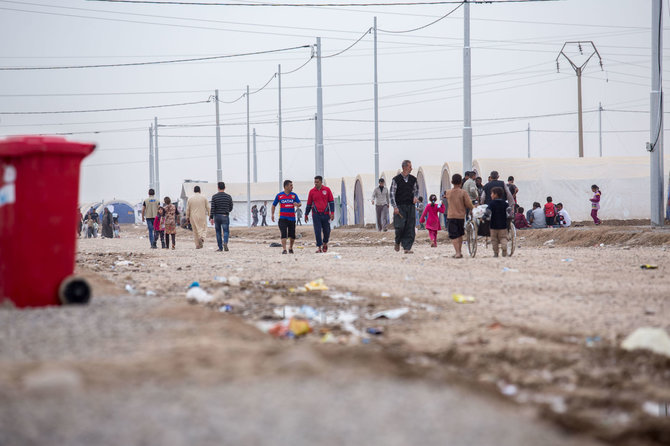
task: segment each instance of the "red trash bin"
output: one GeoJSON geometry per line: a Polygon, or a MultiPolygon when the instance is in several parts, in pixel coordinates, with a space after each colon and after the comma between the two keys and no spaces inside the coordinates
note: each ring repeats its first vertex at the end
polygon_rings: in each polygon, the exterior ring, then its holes
{"type": "Polygon", "coordinates": [[[75,263],[79,178],[81,161],[94,150],[96,144],[71,142],[59,137],[22,136],[10,138],[0,141],[0,303],[6,299],[11,300],[16,307],[33,307],[71,303],[87,303],[90,297],[90,288],[84,280],[72,277],[75,263]]]}

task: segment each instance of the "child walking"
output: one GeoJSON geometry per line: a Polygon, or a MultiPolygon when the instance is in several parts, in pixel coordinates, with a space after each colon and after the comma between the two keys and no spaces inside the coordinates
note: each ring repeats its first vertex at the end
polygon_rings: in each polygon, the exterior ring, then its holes
{"type": "Polygon", "coordinates": [[[445,208],[443,203],[439,206],[436,205],[437,198],[435,194],[431,194],[429,198],[430,203],[425,207],[419,221],[422,225],[425,221],[425,226],[428,231],[431,242],[431,247],[437,247],[437,233],[441,228],[439,217],[439,213],[444,214],[445,208]]]}
{"type": "Polygon", "coordinates": [[[154,231],[156,234],[156,238],[160,237],[161,244],[163,249],[167,248],[166,247],[165,240],[165,211],[163,207],[159,207],[157,215],[154,221],[154,231]]]}
{"type": "Polygon", "coordinates": [[[594,184],[591,187],[591,189],[594,194],[594,196],[590,199],[591,203],[591,216],[593,220],[595,225],[601,224],[601,220],[598,217],[598,211],[600,208],[601,191],[598,186],[594,184]]]}
{"type": "Polygon", "coordinates": [[[508,223],[507,218],[507,210],[508,204],[502,199],[504,192],[501,187],[494,187],[491,192],[491,196],[493,200],[489,203],[488,208],[491,212],[490,231],[491,240],[493,249],[494,257],[498,257],[500,248],[503,257],[507,257],[507,227],[508,223]]]}

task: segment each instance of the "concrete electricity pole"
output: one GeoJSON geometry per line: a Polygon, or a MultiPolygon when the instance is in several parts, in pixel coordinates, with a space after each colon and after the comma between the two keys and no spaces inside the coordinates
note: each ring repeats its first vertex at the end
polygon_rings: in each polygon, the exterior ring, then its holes
{"type": "Polygon", "coordinates": [[[315,175],[324,175],[324,155],[323,132],[323,111],[322,88],[321,63],[321,40],[318,36],[316,41],[317,51],[317,100],[316,145],[316,171],[315,175]]]}
{"type": "Polygon", "coordinates": [[[154,175],[154,161],[153,138],[153,124],[149,129],[150,144],[149,145],[149,188],[154,188],[155,184],[154,185],[155,180],[154,175]]]}
{"type": "Polygon", "coordinates": [[[472,135],[471,112],[471,59],[470,36],[470,7],[469,2],[465,0],[464,5],[464,38],[463,59],[464,107],[463,140],[463,162],[462,166],[464,170],[471,170],[472,166],[472,135]]]}
{"type": "Polygon", "coordinates": [[[662,81],[662,43],[663,39],[662,0],[652,0],[652,29],[651,38],[652,42],[651,67],[650,124],[650,141],[647,145],[647,149],[650,153],[650,182],[651,222],[652,226],[664,226],[664,192],[663,188],[664,182],[663,153],[663,104],[662,81]]]}
{"type": "Polygon", "coordinates": [[[155,117],[154,124],[154,136],[155,140],[154,144],[155,160],[155,189],[156,195],[159,199],[160,203],[160,187],[159,164],[159,160],[158,137],[158,128],[157,117],[155,117]]]}
{"type": "Polygon", "coordinates": [[[557,67],[557,73],[559,70],[559,60],[562,55],[569,62],[577,75],[578,85],[578,122],[579,144],[579,158],[584,157],[583,138],[582,96],[581,79],[583,70],[594,55],[598,55],[601,71],[603,68],[602,59],[597,49],[592,41],[573,41],[569,42],[565,42],[556,59],[557,67]],[[586,59],[580,66],[576,65],[565,52],[567,46],[573,47],[577,45],[580,55],[584,56],[584,46],[590,47],[591,52],[586,59]]]}
{"type": "Polygon", "coordinates": [[[250,188],[250,182],[251,178],[250,167],[250,131],[249,98],[249,87],[247,84],[246,93],[246,97],[247,101],[246,105],[247,113],[247,173],[247,215],[248,227],[251,227],[251,212],[250,195],[251,197],[250,188]]]}
{"type": "Polygon", "coordinates": [[[282,190],[283,186],[282,148],[282,111],[281,104],[282,106],[281,93],[281,63],[278,66],[277,78],[278,76],[278,127],[279,167],[278,178],[279,176],[279,188],[276,190],[282,190]]]}
{"type": "Polygon", "coordinates": [[[375,182],[379,179],[379,134],[378,123],[379,125],[378,116],[378,81],[377,58],[377,18],[375,15],[374,20],[374,122],[374,130],[375,140],[374,144],[375,182]]]}
{"type": "Polygon", "coordinates": [[[222,182],[222,171],[221,148],[220,120],[219,109],[219,90],[217,89],[214,96],[215,100],[216,124],[216,136],[217,158],[217,182],[222,182]]]}
{"type": "Polygon", "coordinates": [[[256,136],[256,130],[257,129],[253,128],[253,183],[257,183],[257,155],[256,136]]]}

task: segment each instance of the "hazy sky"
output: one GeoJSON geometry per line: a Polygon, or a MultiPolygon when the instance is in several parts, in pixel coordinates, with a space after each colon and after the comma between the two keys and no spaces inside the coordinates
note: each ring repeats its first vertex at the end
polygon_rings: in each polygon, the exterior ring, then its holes
{"type": "MultiPolygon", "coordinates": [[[[463,7],[430,27],[411,33],[389,33],[420,27],[446,14],[458,5],[345,7],[271,7],[152,5],[71,0],[0,1],[0,67],[47,67],[136,63],[248,53],[314,44],[317,36],[321,36],[323,56],[333,55],[357,41],[378,17],[380,149],[380,170],[396,169],[403,158],[411,158],[415,167],[462,160],[462,87],[463,7]]],[[[564,1],[471,5],[473,157],[526,157],[529,125],[532,157],[577,157],[577,77],[564,58],[557,73],[555,60],[565,41],[593,40],[603,60],[603,72],[594,56],[582,77],[586,157],[598,156],[598,102],[602,102],[603,151],[605,156],[646,155],[644,145],[649,139],[651,0],[568,0],[564,1]]],[[[145,196],[149,181],[148,153],[150,124],[158,117],[161,195],[177,196],[183,179],[216,180],[215,105],[207,100],[218,87],[221,102],[238,100],[249,84],[252,93],[267,83],[282,64],[282,73],[296,69],[310,59],[310,48],[290,51],[196,62],[99,68],[0,71],[0,135],[33,134],[67,134],[67,139],[96,142],[99,148],[82,164],[81,202],[117,197],[135,202],[145,196]],[[116,111],[84,111],[193,103],[198,104],[116,111]],[[73,113],[14,114],[18,112],[51,112],[77,111],[73,113]]],[[[374,172],[373,81],[373,36],[369,34],[341,55],[323,59],[325,177],[339,177],[374,172]]],[[[284,178],[308,181],[314,174],[314,115],[316,111],[316,60],[282,78],[284,178]]],[[[250,96],[251,125],[257,129],[258,181],[278,181],[277,79],[272,79],[265,89],[250,96]]],[[[224,181],[246,182],[246,97],[232,104],[220,103],[224,181]]],[[[582,57],[574,44],[569,53],[579,64],[591,49],[585,45],[582,57]]],[[[670,8],[664,1],[664,20],[670,8]]]]}

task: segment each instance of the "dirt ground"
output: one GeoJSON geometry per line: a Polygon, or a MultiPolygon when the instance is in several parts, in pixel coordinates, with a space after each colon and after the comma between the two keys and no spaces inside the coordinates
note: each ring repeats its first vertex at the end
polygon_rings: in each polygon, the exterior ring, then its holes
{"type": "Polygon", "coordinates": [[[93,284],[94,298],[88,306],[22,310],[0,309],[0,444],[330,444],[565,444],[670,445],[670,418],[664,414],[670,402],[670,358],[644,351],[627,352],[620,348],[621,340],[640,326],[662,327],[670,333],[670,230],[620,224],[520,231],[515,255],[493,259],[491,248],[480,245],[476,258],[455,259],[445,233],[440,233],[437,248],[429,248],[427,231],[419,231],[412,256],[393,252],[393,233],[354,227],[333,229],[329,253],[316,255],[311,225],[299,227],[295,255],[281,255],[277,228],[232,228],[229,252],[217,252],[212,228],[203,249],[196,251],[190,231],[179,231],[176,250],[150,250],[145,227],[123,226],[121,239],[79,239],[76,270],[93,284]],[[309,322],[313,332],[296,338],[275,338],[266,331],[296,314],[309,322]],[[188,302],[186,292],[195,280],[212,297],[208,303],[188,302]],[[373,318],[376,313],[399,308],[408,310],[397,319],[373,318]],[[307,291],[302,286],[321,277],[327,291],[307,291]],[[456,303],[453,294],[475,297],[473,303],[456,303]],[[641,270],[643,264],[657,265],[659,269],[641,270]]]}

